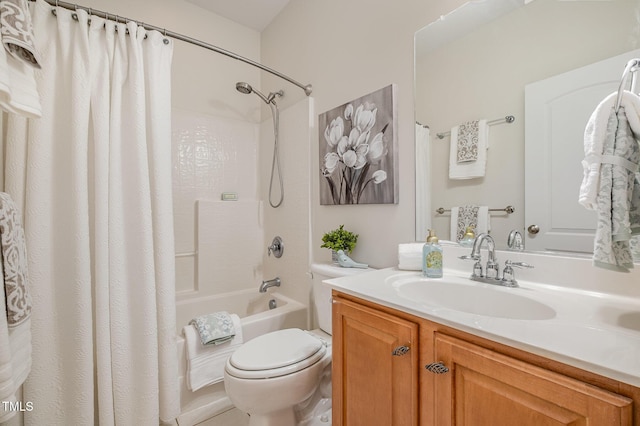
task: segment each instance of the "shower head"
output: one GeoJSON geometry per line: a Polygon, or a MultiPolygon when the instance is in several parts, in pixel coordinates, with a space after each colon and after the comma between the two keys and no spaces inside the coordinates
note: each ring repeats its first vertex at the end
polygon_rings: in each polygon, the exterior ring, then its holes
{"type": "Polygon", "coordinates": [[[252,86],[245,82],[236,82],[236,90],[243,94],[247,94],[254,93],[262,99],[265,103],[270,104],[275,104],[274,99],[277,96],[283,96],[285,93],[281,90],[277,92],[270,93],[268,97],[263,94],[257,90],[252,88],[252,86]]]}
{"type": "Polygon", "coordinates": [[[244,82],[237,82],[236,85],[236,90],[244,94],[250,94],[253,90],[251,86],[248,83],[244,82]]]}

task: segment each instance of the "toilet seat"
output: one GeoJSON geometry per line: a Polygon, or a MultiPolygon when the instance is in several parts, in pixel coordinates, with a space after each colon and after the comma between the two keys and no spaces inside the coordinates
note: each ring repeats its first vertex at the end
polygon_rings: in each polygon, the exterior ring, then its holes
{"type": "Polygon", "coordinates": [[[327,351],[326,342],[300,329],[284,329],[259,336],[245,343],[231,355],[226,365],[226,369],[229,374],[235,377],[247,379],[263,379],[288,375],[302,370],[314,364],[324,357],[327,351]]]}

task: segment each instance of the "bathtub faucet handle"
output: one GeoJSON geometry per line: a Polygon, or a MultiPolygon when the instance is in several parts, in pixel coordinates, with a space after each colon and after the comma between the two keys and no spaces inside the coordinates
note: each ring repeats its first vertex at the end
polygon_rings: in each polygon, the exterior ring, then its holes
{"type": "Polygon", "coordinates": [[[280,287],[281,283],[280,277],[276,277],[276,278],[269,280],[264,280],[260,286],[259,291],[261,293],[265,293],[269,287],[280,287]]]}
{"type": "Polygon", "coordinates": [[[276,236],[273,240],[271,244],[268,248],[268,256],[270,256],[272,252],[276,258],[280,258],[282,256],[284,249],[284,247],[283,242],[281,238],[282,237],[276,236]]]}

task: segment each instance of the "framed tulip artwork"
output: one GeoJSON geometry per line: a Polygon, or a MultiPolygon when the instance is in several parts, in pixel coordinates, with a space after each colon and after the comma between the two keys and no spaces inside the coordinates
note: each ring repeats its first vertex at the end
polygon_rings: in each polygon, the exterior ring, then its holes
{"type": "Polygon", "coordinates": [[[320,114],[319,121],[320,205],[371,204],[394,204],[398,202],[398,193],[396,125],[395,86],[393,84],[320,114]]]}

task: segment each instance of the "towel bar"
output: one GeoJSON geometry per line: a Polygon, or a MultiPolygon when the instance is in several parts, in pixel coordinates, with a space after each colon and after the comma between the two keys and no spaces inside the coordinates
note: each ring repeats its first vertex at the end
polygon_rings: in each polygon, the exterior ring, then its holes
{"type": "MultiPolygon", "coordinates": [[[[507,212],[505,213],[510,214],[514,213],[515,209],[513,206],[509,205],[504,208],[501,209],[497,208],[492,209],[488,209],[490,213],[491,212],[493,211],[496,212],[507,212]]],[[[452,211],[450,210],[452,209],[444,209],[443,207],[439,207],[441,208],[436,209],[436,213],[441,214],[452,211]]]]}
{"type": "MultiPolygon", "coordinates": [[[[488,120],[487,125],[490,125],[507,123],[509,124],[514,122],[516,118],[512,115],[510,115],[506,116],[506,117],[489,121],[488,120]]],[[[451,131],[446,131],[448,132],[437,133],[436,135],[439,139],[443,139],[445,136],[450,135],[451,131]]]]}

